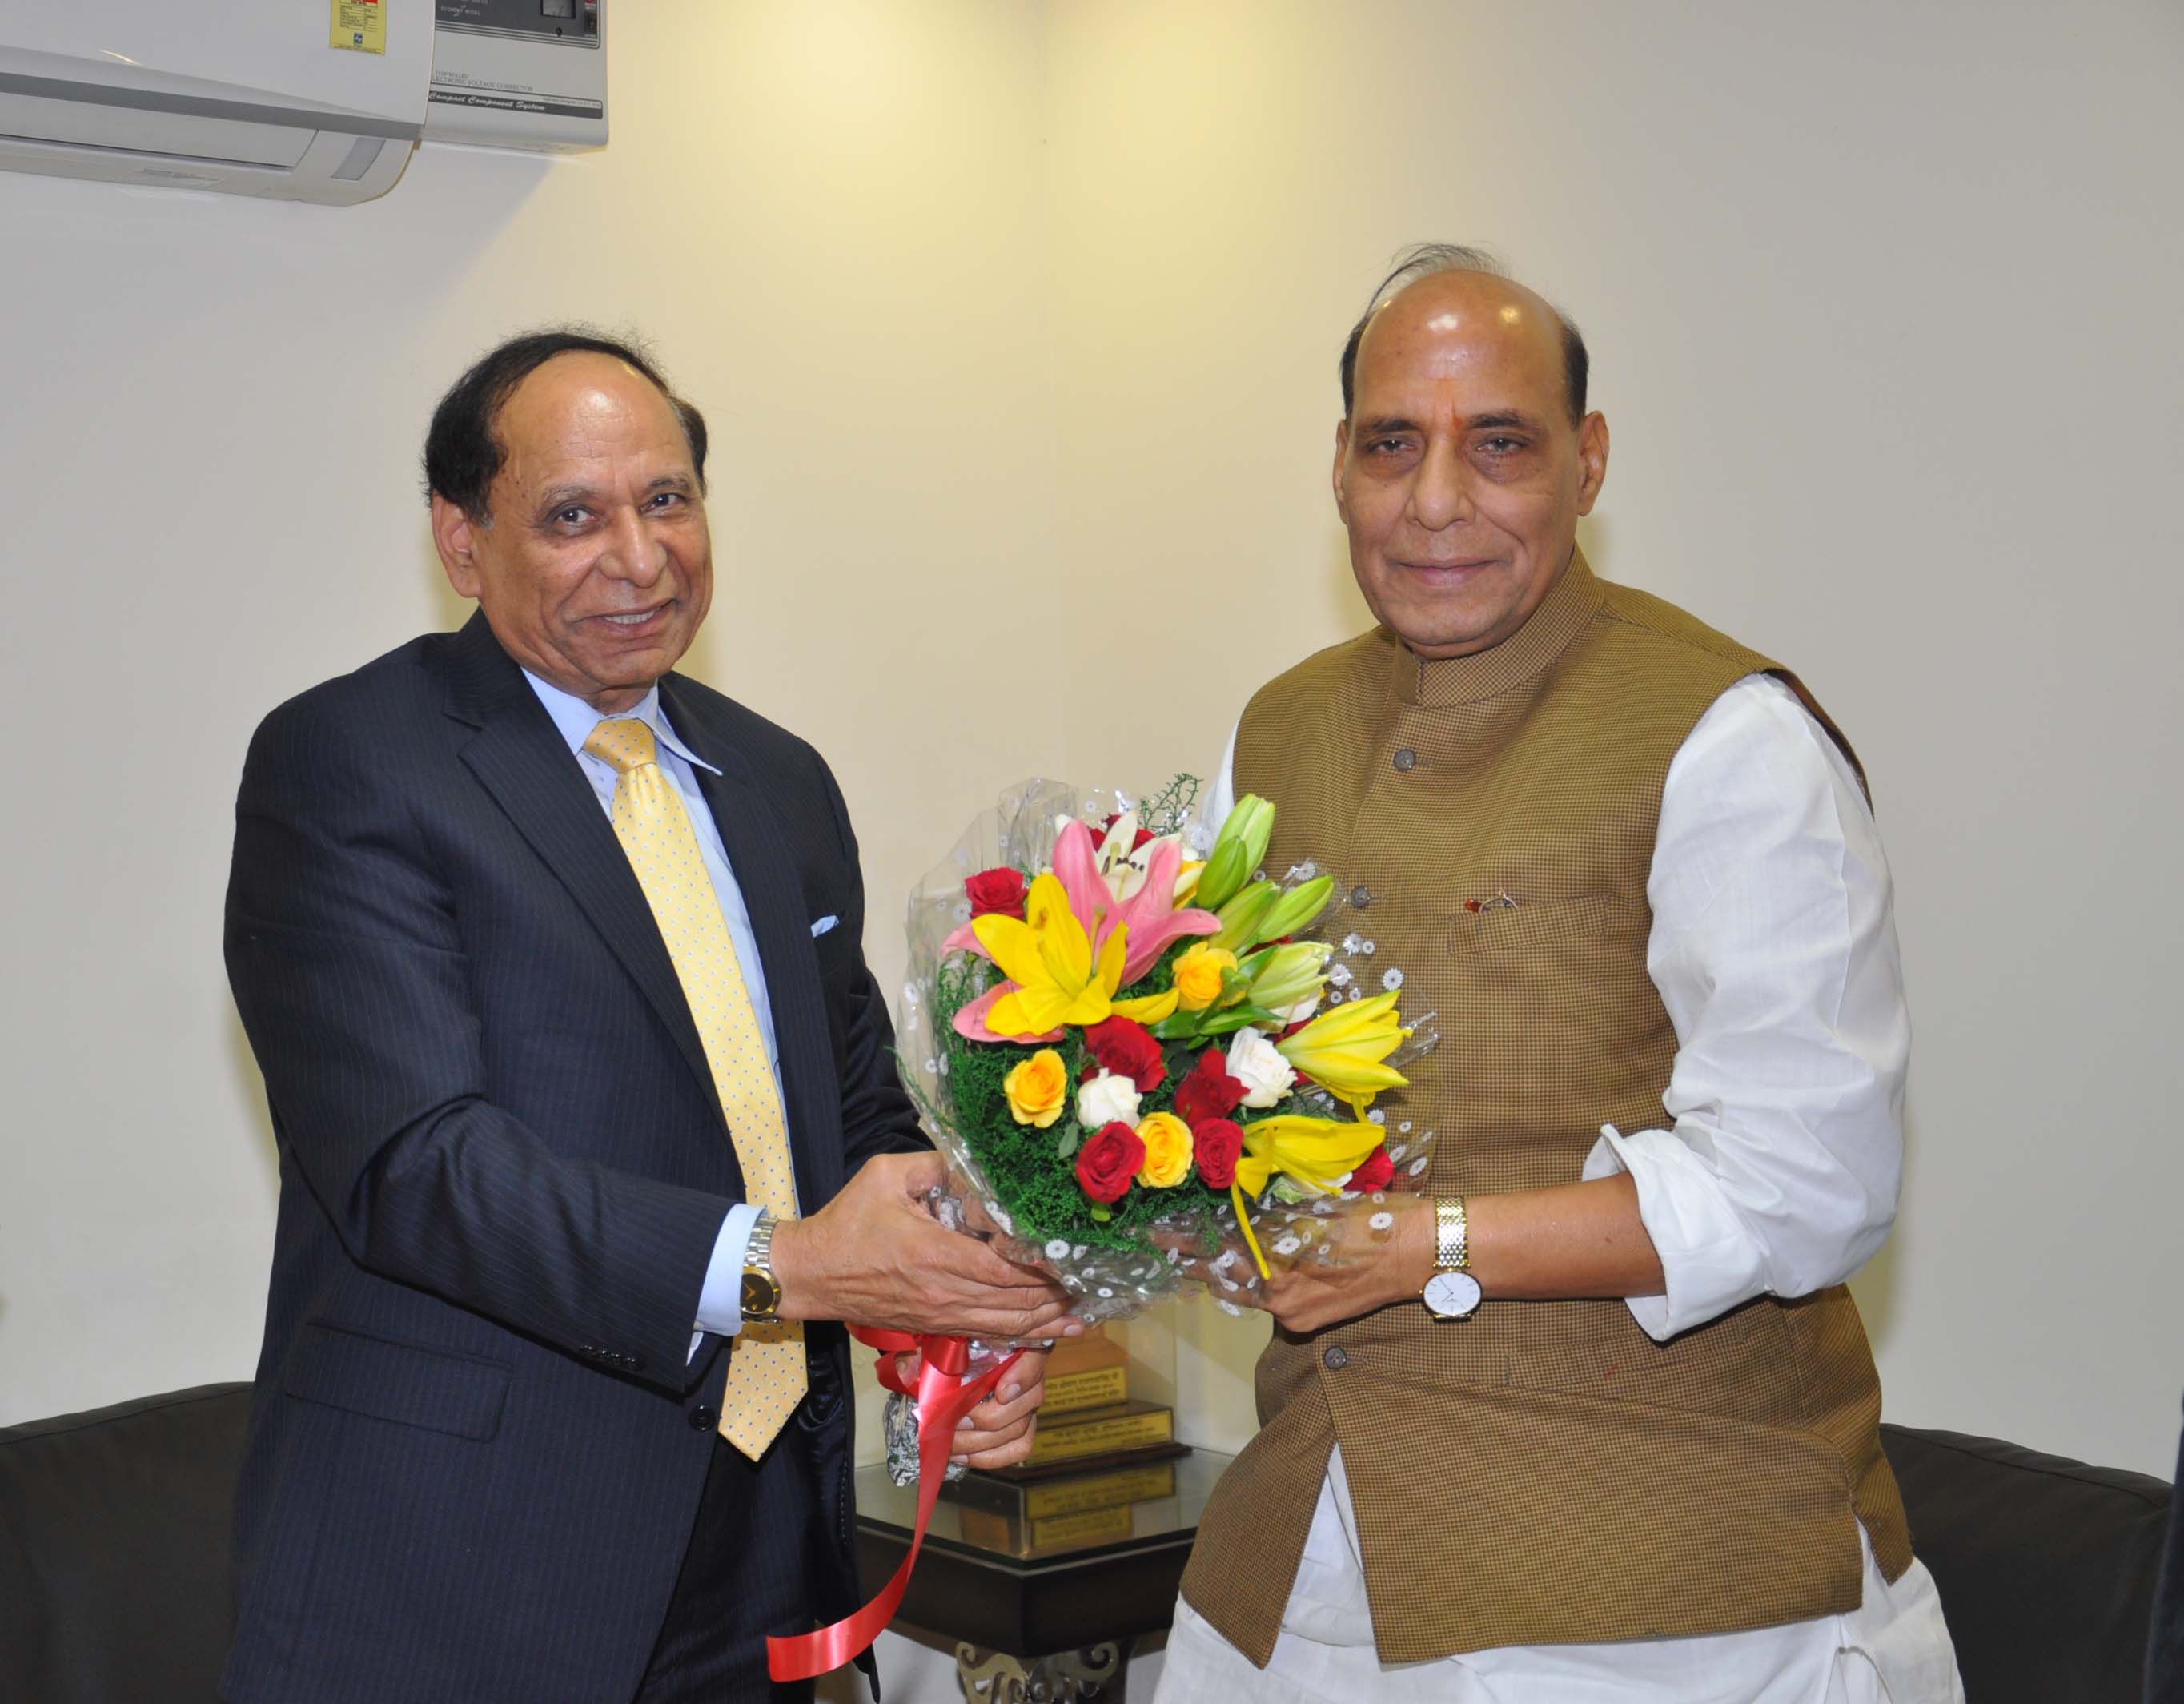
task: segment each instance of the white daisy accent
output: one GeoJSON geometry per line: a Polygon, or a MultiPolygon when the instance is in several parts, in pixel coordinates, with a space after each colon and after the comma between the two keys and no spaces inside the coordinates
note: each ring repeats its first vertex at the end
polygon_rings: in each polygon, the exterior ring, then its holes
{"type": "Polygon", "coordinates": [[[1286,1235],[1274,1243],[1273,1250],[1277,1254],[1286,1256],[1295,1254],[1301,1246],[1299,1238],[1293,1235],[1286,1235]]]}
{"type": "Polygon", "coordinates": [[[1368,1222],[1371,1229],[1377,1231],[1386,1231],[1393,1228],[1394,1216],[1391,1212],[1381,1211],[1371,1215],[1368,1222]]]}
{"type": "Polygon", "coordinates": [[[1422,1156],[1412,1163],[1407,1169],[1409,1174],[1414,1176],[1423,1175],[1426,1170],[1429,1163],[1427,1157],[1422,1156]]]}
{"type": "Polygon", "coordinates": [[[1069,1257],[1070,1245],[1065,1238],[1049,1241],[1045,1246],[1044,1253],[1049,1260],[1059,1262],[1069,1257]]]}
{"type": "Polygon", "coordinates": [[[1382,980],[1384,989],[1391,992],[1399,989],[1404,983],[1404,974],[1399,968],[1390,967],[1383,973],[1382,980]]]}

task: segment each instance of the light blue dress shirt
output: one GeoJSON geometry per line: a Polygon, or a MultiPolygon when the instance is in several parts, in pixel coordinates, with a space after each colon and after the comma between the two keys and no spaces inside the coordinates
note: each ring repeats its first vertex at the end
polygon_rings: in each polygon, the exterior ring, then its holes
{"type": "MultiPolygon", "coordinates": [[[[525,677],[564,737],[610,818],[618,774],[612,764],[582,750],[597,724],[605,720],[640,719],[654,730],[661,768],[681,798],[688,814],[755,1010],[778,1092],[781,1087],[778,1051],[760,958],[744,897],[727,859],[719,830],[697,782],[696,768],[722,773],[691,751],[666,720],[655,684],[638,706],[613,718],[603,717],[588,703],[525,671],[525,677]]],[[[704,1281],[694,1317],[695,1332],[733,1335],[741,1330],[740,1278],[749,1237],[760,1210],[749,1204],[737,1204],[725,1215],[704,1281]]]]}

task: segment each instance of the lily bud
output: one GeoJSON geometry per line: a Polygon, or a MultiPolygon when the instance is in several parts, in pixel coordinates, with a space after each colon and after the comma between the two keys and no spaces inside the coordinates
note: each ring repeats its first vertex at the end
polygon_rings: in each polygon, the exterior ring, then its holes
{"type": "Polygon", "coordinates": [[[1249,997],[1252,1003],[1278,1012],[1287,1010],[1309,997],[1316,997],[1325,986],[1325,968],[1334,949],[1329,944],[1317,941],[1294,941],[1268,950],[1244,964],[1251,971],[1249,997]]]}
{"type": "Polygon", "coordinates": [[[1236,952],[1254,943],[1259,937],[1260,924],[1278,897],[1280,891],[1271,881],[1259,881],[1242,889],[1215,912],[1223,926],[1211,940],[1211,945],[1236,952]]]}
{"type": "Polygon", "coordinates": [[[1218,843],[1201,869],[1193,902],[1198,908],[1212,909],[1232,897],[1250,876],[1253,866],[1247,862],[1246,849],[1240,841],[1232,840],[1218,843]]]}
{"type": "Polygon", "coordinates": [[[1333,876],[1323,874],[1282,893],[1261,921],[1258,939],[1261,942],[1293,935],[1315,920],[1329,902],[1334,891],[1333,876]]]}
{"type": "Polygon", "coordinates": [[[1256,795],[1246,795],[1235,805],[1220,830],[1198,890],[1197,902],[1201,908],[1217,908],[1236,893],[1257,868],[1270,842],[1275,807],[1256,795]]]}

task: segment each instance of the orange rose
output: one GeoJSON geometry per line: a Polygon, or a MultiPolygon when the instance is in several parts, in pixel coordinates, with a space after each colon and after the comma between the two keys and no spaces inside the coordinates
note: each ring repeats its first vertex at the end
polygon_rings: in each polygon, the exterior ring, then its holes
{"type": "Polygon", "coordinates": [[[1190,1128],[1172,1113],[1155,1112],[1140,1120],[1135,1132],[1145,1146],[1145,1158],[1137,1176],[1139,1182],[1151,1187],[1167,1188],[1181,1182],[1188,1174],[1194,1157],[1190,1128]]]}
{"type": "Polygon", "coordinates": [[[1052,1048],[1041,1048],[1008,1072],[1002,1083],[1012,1117],[1018,1123],[1043,1129],[1051,1126],[1060,1116],[1067,1100],[1068,1084],[1066,1069],[1059,1053],[1052,1048]]]}

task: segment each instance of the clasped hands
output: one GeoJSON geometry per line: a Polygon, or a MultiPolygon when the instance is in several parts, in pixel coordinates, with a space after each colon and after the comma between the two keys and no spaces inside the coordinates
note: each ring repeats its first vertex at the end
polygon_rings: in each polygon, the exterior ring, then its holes
{"type": "MultiPolygon", "coordinates": [[[[782,1288],[781,1317],[796,1320],[839,1320],[873,1327],[976,1338],[998,1342],[1078,1335],[1084,1327],[1068,1316],[1070,1293],[1043,1272],[1009,1262],[980,1238],[947,1229],[933,1218],[927,1200],[948,1176],[943,1159],[930,1153],[878,1156],[866,1162],[833,1198],[808,1219],[783,1221],[774,1231],[771,1264],[782,1288]]],[[[1029,1456],[1037,1409],[1044,1395],[1045,1349],[1026,1351],[991,1398],[972,1411],[956,1439],[956,1455],[978,1467],[1004,1467],[1029,1456]]],[[[906,1382],[916,1377],[916,1355],[897,1357],[906,1382]]]]}

